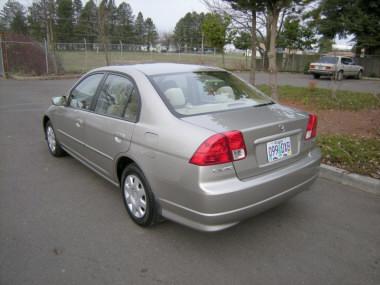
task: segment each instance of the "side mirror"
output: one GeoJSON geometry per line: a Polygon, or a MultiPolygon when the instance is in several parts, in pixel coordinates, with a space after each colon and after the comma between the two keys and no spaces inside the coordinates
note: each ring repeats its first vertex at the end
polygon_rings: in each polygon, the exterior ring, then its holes
{"type": "Polygon", "coordinates": [[[52,100],[52,104],[56,106],[65,106],[67,104],[67,100],[66,96],[59,96],[57,97],[53,97],[52,100]]]}

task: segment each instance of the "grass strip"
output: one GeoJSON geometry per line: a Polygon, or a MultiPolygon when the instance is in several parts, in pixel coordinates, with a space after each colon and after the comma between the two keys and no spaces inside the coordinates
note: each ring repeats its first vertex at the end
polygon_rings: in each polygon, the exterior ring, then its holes
{"type": "MultiPolygon", "coordinates": [[[[380,108],[380,96],[371,93],[355,92],[351,91],[337,90],[335,98],[332,95],[332,91],[329,89],[309,87],[298,87],[286,85],[278,87],[279,99],[291,102],[295,102],[317,109],[324,109],[343,110],[356,111],[366,109],[376,109],[380,108]]],[[[270,94],[270,90],[268,85],[259,85],[258,88],[267,94],[270,94]]]]}
{"type": "Polygon", "coordinates": [[[380,138],[370,138],[356,137],[345,135],[319,135],[317,139],[318,144],[321,148],[323,156],[323,163],[347,170],[348,171],[380,179],[380,138]]]}

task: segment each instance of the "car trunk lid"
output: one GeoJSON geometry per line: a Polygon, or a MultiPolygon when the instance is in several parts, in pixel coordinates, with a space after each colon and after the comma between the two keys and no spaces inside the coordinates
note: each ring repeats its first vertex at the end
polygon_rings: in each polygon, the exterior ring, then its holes
{"type": "Polygon", "coordinates": [[[302,144],[308,119],[308,114],[286,107],[276,104],[264,106],[244,108],[235,110],[185,117],[182,120],[201,127],[209,129],[218,133],[233,130],[238,130],[242,132],[247,150],[247,155],[246,159],[233,162],[236,173],[240,179],[244,179],[270,171],[278,167],[281,167],[291,163],[306,154],[303,144],[302,144]],[[272,161],[268,154],[268,147],[272,147],[279,143],[290,143],[291,151],[286,157],[272,161]]]}

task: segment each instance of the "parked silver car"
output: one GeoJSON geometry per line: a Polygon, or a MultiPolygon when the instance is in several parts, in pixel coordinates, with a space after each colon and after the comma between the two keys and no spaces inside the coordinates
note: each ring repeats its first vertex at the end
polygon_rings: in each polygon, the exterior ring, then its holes
{"type": "Polygon", "coordinates": [[[56,157],[68,153],[116,186],[120,187],[128,214],[140,226],[152,225],[163,217],[199,230],[214,231],[225,229],[245,219],[274,206],[307,188],[318,176],[321,154],[315,142],[317,120],[316,116],[280,105],[255,88],[223,69],[192,65],[170,64],[141,64],[143,65],[102,67],[91,71],[82,77],[64,96],[53,98],[53,104],[43,117],[43,125],[50,153],[56,157]]]}
{"type": "Polygon", "coordinates": [[[350,57],[338,56],[327,55],[322,57],[316,62],[310,63],[309,68],[309,73],[311,73],[315,79],[319,79],[321,75],[322,76],[329,76],[334,78],[339,81],[346,77],[353,77],[361,80],[363,73],[364,69],[362,66],[355,64],[354,60],[350,57]]]}

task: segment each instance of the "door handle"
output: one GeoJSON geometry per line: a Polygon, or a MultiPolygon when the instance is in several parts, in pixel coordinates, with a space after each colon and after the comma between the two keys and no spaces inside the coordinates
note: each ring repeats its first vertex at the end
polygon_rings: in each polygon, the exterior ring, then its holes
{"type": "Polygon", "coordinates": [[[77,119],[75,123],[76,127],[80,128],[83,123],[83,120],[81,119],[77,119]]]}
{"type": "Polygon", "coordinates": [[[121,143],[126,137],[126,135],[122,133],[115,133],[114,135],[114,139],[116,143],[121,143]]]}

